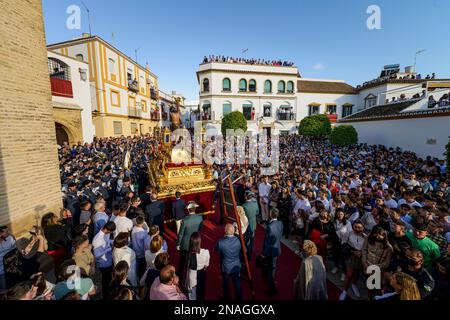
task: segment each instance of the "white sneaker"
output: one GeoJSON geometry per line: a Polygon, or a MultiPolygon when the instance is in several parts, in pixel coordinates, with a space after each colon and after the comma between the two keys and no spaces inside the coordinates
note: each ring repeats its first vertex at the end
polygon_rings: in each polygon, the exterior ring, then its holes
{"type": "Polygon", "coordinates": [[[336,274],[338,272],[338,268],[336,267],[334,267],[331,271],[332,274],[336,274]]]}
{"type": "Polygon", "coordinates": [[[359,290],[356,285],[353,284],[352,287],[352,289],[356,297],[359,298],[361,297],[359,290]]]}
{"type": "Polygon", "coordinates": [[[347,294],[347,292],[346,291],[342,291],[339,297],[340,302],[341,301],[346,300],[347,294]]]}
{"type": "Polygon", "coordinates": [[[342,272],[340,279],[343,283],[344,282],[346,277],[347,276],[343,273],[342,272]]]}

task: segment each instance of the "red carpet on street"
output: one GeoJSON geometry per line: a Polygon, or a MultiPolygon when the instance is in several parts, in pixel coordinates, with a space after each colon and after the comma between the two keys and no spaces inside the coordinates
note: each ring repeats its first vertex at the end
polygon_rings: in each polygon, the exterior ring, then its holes
{"type": "MultiPolygon", "coordinates": [[[[271,297],[267,296],[264,292],[268,289],[266,281],[262,277],[261,269],[255,269],[255,264],[256,256],[262,252],[264,233],[264,227],[258,226],[255,237],[254,246],[254,252],[250,266],[253,279],[253,283],[255,295],[255,300],[293,300],[293,282],[298,272],[301,261],[300,257],[283,244],[281,257],[278,257],[276,278],[278,294],[271,297]]],[[[214,249],[217,242],[220,238],[224,236],[224,227],[219,225],[213,221],[214,217],[210,216],[210,218],[204,221],[201,231],[202,239],[202,248],[209,249],[211,257],[210,265],[207,270],[206,279],[206,300],[217,300],[222,294],[222,285],[220,267],[220,259],[219,255],[214,249]]],[[[176,239],[176,235],[171,228],[166,228],[164,236],[168,244],[171,262],[174,266],[178,266],[178,254],[175,243],[176,239]]],[[[339,289],[329,281],[328,286],[328,292],[329,300],[337,300],[339,295],[339,289]]],[[[245,300],[251,300],[251,296],[248,281],[242,277],[241,284],[245,300]]],[[[230,292],[234,292],[232,287],[230,287],[230,292]]]]}

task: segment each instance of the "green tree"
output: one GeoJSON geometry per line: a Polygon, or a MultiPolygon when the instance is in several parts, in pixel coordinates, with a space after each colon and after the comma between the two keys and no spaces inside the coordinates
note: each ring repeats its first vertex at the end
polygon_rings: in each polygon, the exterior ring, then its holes
{"type": "Polygon", "coordinates": [[[344,146],[350,145],[358,143],[358,135],[356,130],[353,126],[349,125],[341,125],[336,127],[335,127],[331,133],[330,137],[330,141],[332,144],[344,146]]]}
{"type": "Polygon", "coordinates": [[[237,130],[238,129],[242,129],[245,133],[247,130],[247,121],[244,116],[242,112],[238,111],[233,111],[224,116],[221,123],[221,130],[223,135],[226,136],[226,130],[229,129],[237,130]]]}
{"type": "Polygon", "coordinates": [[[309,136],[320,136],[329,135],[331,132],[331,123],[327,115],[320,114],[318,115],[314,115],[303,118],[299,126],[299,134],[309,136]]]}

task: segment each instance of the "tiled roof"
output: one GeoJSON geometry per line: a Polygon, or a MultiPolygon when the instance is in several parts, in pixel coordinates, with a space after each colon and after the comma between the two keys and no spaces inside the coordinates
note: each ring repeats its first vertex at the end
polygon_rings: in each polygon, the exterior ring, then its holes
{"type": "Polygon", "coordinates": [[[355,94],[356,92],[355,88],[348,84],[343,82],[319,81],[297,80],[297,88],[298,92],[321,93],[332,93],[351,94],[355,94]]]}

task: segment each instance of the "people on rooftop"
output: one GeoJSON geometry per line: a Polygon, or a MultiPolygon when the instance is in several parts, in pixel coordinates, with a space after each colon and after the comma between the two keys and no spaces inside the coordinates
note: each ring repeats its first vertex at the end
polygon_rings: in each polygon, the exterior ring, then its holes
{"type": "Polygon", "coordinates": [[[220,55],[219,56],[211,55],[207,56],[209,57],[205,56],[202,63],[218,62],[231,63],[235,63],[255,65],[279,66],[285,66],[290,67],[295,66],[293,62],[278,60],[255,59],[253,58],[238,58],[220,55]]]}

